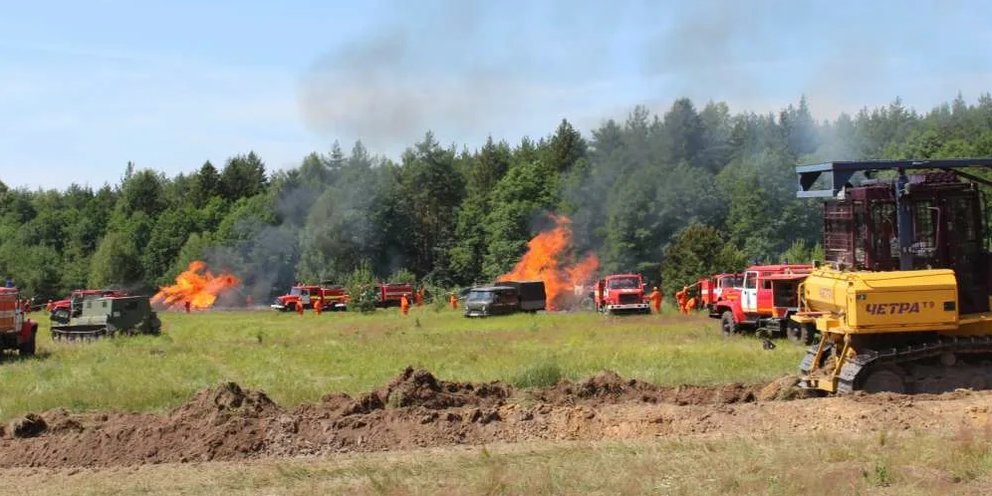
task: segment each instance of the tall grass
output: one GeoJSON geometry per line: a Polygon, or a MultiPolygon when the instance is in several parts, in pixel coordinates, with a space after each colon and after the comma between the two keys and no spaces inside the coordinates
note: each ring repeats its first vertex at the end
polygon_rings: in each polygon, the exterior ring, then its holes
{"type": "Polygon", "coordinates": [[[721,337],[715,322],[703,317],[659,316],[606,317],[592,313],[524,314],[471,321],[450,310],[437,311],[417,307],[404,319],[396,309],[378,310],[372,316],[353,313],[296,314],[256,311],[159,314],[164,322],[163,336],[109,339],[90,343],[58,343],[50,341],[47,320],[40,324],[38,358],[21,360],[10,354],[0,358],[0,422],[28,412],[63,407],[73,410],[112,409],[157,412],[183,403],[196,390],[230,380],[247,387],[263,389],[279,403],[290,405],[317,400],[330,391],[356,393],[378,386],[408,365],[425,367],[444,379],[474,381],[507,380],[522,386],[545,385],[561,377],[579,379],[608,368],[623,375],[662,384],[744,382],[764,381],[795,370],[804,350],[784,343],[773,351],[764,351],[755,339],[721,337]]]}

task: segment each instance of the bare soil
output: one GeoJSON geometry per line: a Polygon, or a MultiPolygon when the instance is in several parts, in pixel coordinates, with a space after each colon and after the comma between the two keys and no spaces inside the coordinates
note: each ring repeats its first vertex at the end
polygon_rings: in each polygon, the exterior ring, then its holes
{"type": "Polygon", "coordinates": [[[992,418],[992,392],[961,391],[939,395],[904,396],[887,394],[807,399],[795,386],[795,378],[785,377],[768,384],[662,387],[604,372],[582,382],[563,381],[553,387],[518,391],[503,382],[476,384],[440,380],[427,371],[408,368],[381,388],[356,397],[329,393],[321,402],[288,409],[276,404],[262,392],[245,390],[232,382],[199,392],[190,401],[167,414],[103,412],[73,414],[60,409],[26,416],[0,428],[0,467],[92,467],[312,455],[546,440],[589,440],[795,432],[856,433],[913,429],[952,430],[967,426],[987,428],[992,418]]]}

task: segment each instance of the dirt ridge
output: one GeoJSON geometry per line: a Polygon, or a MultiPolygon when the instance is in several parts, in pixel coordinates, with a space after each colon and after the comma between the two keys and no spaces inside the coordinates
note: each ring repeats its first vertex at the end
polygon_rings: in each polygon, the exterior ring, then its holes
{"type": "Polygon", "coordinates": [[[232,382],[197,392],[189,401],[164,415],[136,413],[104,412],[73,414],[60,409],[25,416],[0,431],[0,467],[30,466],[41,467],[114,466],[152,463],[250,459],[259,457],[324,455],[338,452],[399,450],[423,447],[555,439],[610,439],[748,431],[777,428],[783,423],[795,429],[812,428],[804,418],[822,416],[822,410],[836,407],[841,417],[854,415],[851,423],[923,427],[947,425],[940,411],[975,419],[989,416],[976,406],[988,402],[984,393],[956,393],[919,399],[892,396],[833,398],[804,401],[781,401],[798,397],[794,377],[785,377],[765,385],[659,386],[605,371],[580,382],[564,380],[551,387],[517,391],[505,382],[472,383],[440,380],[426,370],[409,367],[381,387],[356,397],[340,393],[328,394],[321,401],[288,409],[273,402],[263,392],[244,389],[232,382]],[[928,418],[917,404],[932,402],[928,418]],[[975,408],[962,410],[955,402],[975,408]]]}

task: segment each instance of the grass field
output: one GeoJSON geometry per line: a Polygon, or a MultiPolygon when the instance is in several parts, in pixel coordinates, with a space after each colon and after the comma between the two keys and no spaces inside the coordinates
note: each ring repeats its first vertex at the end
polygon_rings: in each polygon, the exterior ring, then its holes
{"type": "Polygon", "coordinates": [[[276,459],[231,463],[145,465],[131,468],[46,470],[24,469],[0,471],[0,487],[17,487],[22,495],[107,495],[130,494],[234,495],[247,494],[286,495],[338,494],[413,495],[454,494],[589,494],[728,495],[855,494],[925,495],[936,494],[988,494],[992,489],[992,439],[987,432],[962,431],[948,436],[920,433],[852,437],[823,435],[732,438],[595,442],[560,442],[342,455],[318,459],[276,459]]]}
{"type": "Polygon", "coordinates": [[[382,310],[373,315],[338,313],[302,316],[264,311],[219,311],[189,314],[162,312],[164,330],[162,336],[109,339],[90,343],[55,343],[49,338],[47,318],[41,317],[38,357],[22,360],[8,353],[0,363],[0,422],[28,412],[63,407],[73,411],[108,409],[135,411],[161,411],[185,402],[197,390],[228,380],[263,390],[283,406],[315,401],[328,392],[361,392],[380,385],[409,365],[425,367],[444,379],[479,381],[505,380],[520,386],[549,384],[561,377],[580,379],[605,369],[659,384],[700,384],[765,381],[795,370],[804,350],[784,341],[774,351],[764,351],[755,338],[722,338],[714,321],[702,315],[684,317],[680,315],[607,317],[592,313],[525,314],[479,320],[464,319],[458,312],[424,307],[403,318],[396,309],[382,310]]]}

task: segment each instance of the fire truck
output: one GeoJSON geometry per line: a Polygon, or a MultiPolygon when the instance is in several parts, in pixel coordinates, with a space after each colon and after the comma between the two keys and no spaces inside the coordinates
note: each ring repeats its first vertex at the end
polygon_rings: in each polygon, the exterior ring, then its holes
{"type": "Polygon", "coordinates": [[[408,283],[378,283],[375,287],[377,298],[377,306],[383,307],[399,306],[403,295],[407,295],[412,296],[414,292],[414,288],[412,284],[408,283]]]}
{"type": "Polygon", "coordinates": [[[650,314],[650,305],[645,299],[645,287],[640,274],[615,274],[604,277],[597,282],[594,289],[594,299],[597,311],[607,314],[634,313],[650,314]]]}
{"type": "Polygon", "coordinates": [[[20,303],[18,288],[0,288],[0,351],[8,349],[17,350],[21,356],[34,355],[36,345],[37,323],[27,318],[20,303]]]}
{"type": "Polygon", "coordinates": [[[339,285],[316,285],[300,284],[292,287],[289,293],[278,297],[270,307],[280,311],[294,311],[299,307],[310,309],[323,297],[323,306],[320,310],[342,311],[347,309],[348,295],[344,287],[339,285]]]}
{"type": "Polygon", "coordinates": [[[715,304],[720,300],[724,290],[740,286],[742,279],[741,274],[729,273],[723,273],[699,279],[697,283],[701,301],[701,306],[709,310],[710,316],[718,319],[720,314],[716,314],[716,308],[715,304]]]}
{"type": "MultiPolygon", "coordinates": [[[[794,332],[790,332],[790,316],[799,309],[798,292],[799,286],[813,269],[812,265],[798,264],[781,264],[779,265],[757,265],[749,267],[738,279],[739,283],[735,287],[722,289],[720,299],[713,304],[710,316],[721,320],[721,329],[724,335],[755,331],[764,328],[772,337],[798,337],[794,332]]],[[[813,336],[809,335],[805,339],[810,342],[813,336]]]]}

